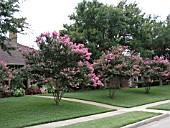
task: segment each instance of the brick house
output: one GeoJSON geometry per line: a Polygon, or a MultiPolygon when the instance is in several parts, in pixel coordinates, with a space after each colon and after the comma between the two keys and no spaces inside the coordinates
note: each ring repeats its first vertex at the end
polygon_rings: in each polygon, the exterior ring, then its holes
{"type": "MultiPolygon", "coordinates": [[[[11,33],[9,35],[10,41],[6,41],[5,44],[10,50],[9,49],[9,54],[7,51],[3,51],[0,47],[0,61],[2,61],[6,63],[8,67],[9,66],[11,69],[16,68],[20,68],[25,66],[26,64],[23,56],[19,50],[16,49],[20,49],[29,50],[33,50],[34,49],[20,44],[18,43],[17,42],[17,34],[11,33]]],[[[30,81],[31,80],[27,79],[23,81],[25,86],[28,88],[29,86],[30,88],[30,81]]],[[[7,80],[7,84],[10,85],[10,80],[7,80]]]]}

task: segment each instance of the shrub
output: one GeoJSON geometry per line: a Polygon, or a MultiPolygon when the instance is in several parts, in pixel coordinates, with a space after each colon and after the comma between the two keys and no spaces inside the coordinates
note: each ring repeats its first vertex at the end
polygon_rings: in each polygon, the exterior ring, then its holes
{"type": "Polygon", "coordinates": [[[25,90],[21,88],[20,89],[16,89],[13,93],[13,96],[18,97],[24,96],[25,94],[25,90]]]}
{"type": "Polygon", "coordinates": [[[13,96],[16,97],[24,96],[25,94],[25,90],[21,88],[20,89],[10,90],[9,91],[9,87],[5,85],[5,86],[0,88],[0,98],[11,97],[13,96]]]}
{"type": "Polygon", "coordinates": [[[26,95],[30,95],[41,94],[41,90],[39,88],[37,89],[31,87],[27,89],[26,88],[25,93],[26,95]]]}
{"type": "Polygon", "coordinates": [[[11,97],[12,96],[11,91],[10,91],[8,86],[6,84],[5,86],[1,86],[0,89],[0,98],[9,97],[11,97]]]}
{"type": "Polygon", "coordinates": [[[4,97],[4,92],[0,91],[0,98],[4,98],[5,96],[4,97]]]}

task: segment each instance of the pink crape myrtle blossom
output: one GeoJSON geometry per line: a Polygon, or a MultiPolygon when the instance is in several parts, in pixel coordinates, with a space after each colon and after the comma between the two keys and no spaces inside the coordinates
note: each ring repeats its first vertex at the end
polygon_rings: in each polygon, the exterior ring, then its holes
{"type": "Polygon", "coordinates": [[[10,71],[9,67],[7,67],[6,63],[2,61],[0,61],[0,86],[5,86],[5,83],[4,83],[6,79],[8,79],[12,80],[14,77],[11,70],[10,71]]]}
{"type": "MultiPolygon", "coordinates": [[[[92,54],[89,52],[87,48],[85,48],[83,44],[78,44],[71,42],[68,36],[67,35],[61,36],[60,35],[60,34],[56,32],[51,32],[53,33],[46,32],[48,33],[43,33],[38,36],[36,40],[36,42],[39,46],[39,50],[30,52],[25,54],[27,61],[29,71],[34,78],[37,79],[37,82],[42,83],[53,83],[53,87],[54,85],[56,89],[64,91],[63,90],[66,88],[73,87],[79,88],[82,86],[101,86],[102,84],[98,77],[94,74],[94,70],[93,65],[88,62],[89,61],[92,54]],[[93,74],[90,77],[89,74],[93,74]]],[[[57,101],[55,102],[59,103],[60,98],[58,97],[57,101]]]]}
{"type": "MultiPolygon", "coordinates": [[[[105,85],[106,86],[111,90],[115,88],[117,86],[121,86],[119,85],[114,85],[116,84],[114,80],[114,78],[124,79],[128,79],[134,74],[139,74],[140,72],[141,71],[136,72],[132,72],[132,69],[131,71],[134,61],[134,56],[126,56],[122,53],[128,48],[128,46],[122,47],[124,46],[119,46],[111,49],[105,53],[99,58],[101,59],[96,60],[93,64],[100,77],[99,77],[105,85]]],[[[113,93],[109,93],[109,94],[111,98],[114,94],[113,93]]],[[[108,91],[111,92],[113,91],[108,91]]],[[[136,67],[137,69],[137,66],[136,67]]]]}
{"type": "MultiPolygon", "coordinates": [[[[135,56],[131,56],[129,57],[125,56],[122,54],[124,50],[125,50],[129,47],[127,46],[118,46],[120,47],[116,47],[110,50],[106,53],[103,54],[100,59],[96,60],[94,64],[93,64],[98,71],[100,72],[100,76],[104,78],[105,78],[106,75],[106,79],[111,79],[108,77],[120,76],[118,77],[130,78],[132,74],[131,73],[131,69],[133,65],[131,64],[135,61],[133,61],[134,57],[137,57],[135,56]]],[[[134,65],[134,67],[136,67],[139,65],[134,65]]]]}
{"type": "Polygon", "coordinates": [[[164,59],[164,58],[156,56],[155,56],[153,60],[148,58],[143,60],[144,59],[138,60],[135,62],[139,65],[138,66],[134,65],[133,67],[133,71],[136,72],[140,71],[140,73],[135,75],[140,76],[142,76],[144,80],[145,84],[145,87],[146,93],[149,93],[150,87],[150,83],[153,83],[154,80],[162,80],[167,78],[168,76],[169,78],[170,71],[168,67],[170,67],[170,65],[169,61],[164,59]]]}

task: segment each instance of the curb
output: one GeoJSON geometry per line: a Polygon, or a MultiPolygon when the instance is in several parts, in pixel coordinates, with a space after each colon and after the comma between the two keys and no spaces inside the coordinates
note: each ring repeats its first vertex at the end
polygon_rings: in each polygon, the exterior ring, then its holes
{"type": "Polygon", "coordinates": [[[138,122],[133,124],[127,125],[123,127],[120,128],[136,128],[142,126],[146,124],[148,124],[152,122],[157,121],[161,119],[163,119],[170,116],[169,114],[164,114],[154,117],[144,120],[138,122]]]}

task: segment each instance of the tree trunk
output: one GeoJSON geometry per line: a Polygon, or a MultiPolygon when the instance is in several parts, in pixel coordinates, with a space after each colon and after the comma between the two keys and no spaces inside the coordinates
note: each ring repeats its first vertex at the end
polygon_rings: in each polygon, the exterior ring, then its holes
{"type": "Polygon", "coordinates": [[[62,97],[63,97],[64,91],[60,89],[55,89],[53,92],[54,100],[57,106],[58,106],[60,102],[62,97]]]}
{"type": "Polygon", "coordinates": [[[104,87],[100,86],[100,89],[104,88],[105,89],[107,85],[107,82],[105,78],[103,81],[104,82],[104,86],[102,86],[104,87]]]}
{"type": "Polygon", "coordinates": [[[116,85],[119,86],[118,83],[120,82],[116,81],[120,79],[117,77],[114,78],[110,78],[108,85],[109,91],[109,96],[110,98],[114,98],[114,97],[116,90],[116,85]],[[117,80],[117,78],[118,78],[118,79],[117,80]]]}
{"type": "Polygon", "coordinates": [[[149,94],[151,86],[152,85],[148,82],[143,83],[145,84],[145,93],[148,94],[149,94]]]}
{"type": "Polygon", "coordinates": [[[56,83],[55,88],[52,88],[53,96],[54,96],[54,100],[57,106],[58,106],[64,94],[64,90],[63,83],[62,82],[58,82],[56,79],[56,83]]]}
{"type": "Polygon", "coordinates": [[[162,86],[163,84],[161,77],[159,80],[159,85],[162,86]]]}
{"type": "Polygon", "coordinates": [[[117,88],[112,87],[114,88],[109,88],[109,96],[110,98],[114,98],[115,93],[116,89],[117,88]]]}

